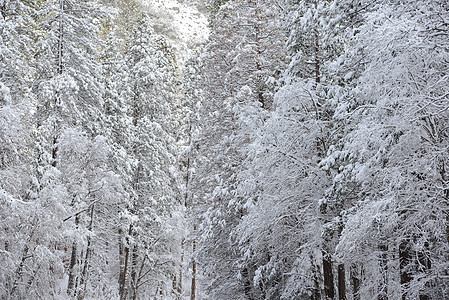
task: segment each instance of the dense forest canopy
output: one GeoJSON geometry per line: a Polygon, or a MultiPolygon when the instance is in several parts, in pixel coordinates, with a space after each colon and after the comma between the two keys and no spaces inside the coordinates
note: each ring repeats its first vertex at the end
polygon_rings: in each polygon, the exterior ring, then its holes
{"type": "Polygon", "coordinates": [[[335,300],[449,300],[449,2],[445,0],[169,0],[0,0],[0,299],[86,299],[335,300]]]}

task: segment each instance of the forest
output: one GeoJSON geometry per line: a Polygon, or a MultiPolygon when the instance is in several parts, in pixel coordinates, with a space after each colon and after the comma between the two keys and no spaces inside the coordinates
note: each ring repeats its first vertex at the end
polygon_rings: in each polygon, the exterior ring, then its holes
{"type": "Polygon", "coordinates": [[[195,8],[197,21],[204,17],[208,29],[202,41],[183,45],[179,36],[197,32],[171,30],[180,7],[173,7],[171,17],[149,5],[160,0],[0,0],[0,300],[449,300],[449,1],[441,0],[178,0],[177,4],[195,8]]]}

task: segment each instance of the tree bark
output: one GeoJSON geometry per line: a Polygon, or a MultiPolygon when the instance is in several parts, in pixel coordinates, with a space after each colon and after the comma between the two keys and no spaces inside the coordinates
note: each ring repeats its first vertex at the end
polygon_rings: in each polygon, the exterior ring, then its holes
{"type": "Polygon", "coordinates": [[[388,285],[388,246],[386,245],[379,245],[380,257],[381,273],[382,271],[381,277],[382,283],[381,281],[380,291],[378,296],[378,300],[388,300],[388,289],[387,291],[388,285]]]}
{"type": "Polygon", "coordinates": [[[127,296],[127,289],[126,278],[128,270],[129,260],[130,244],[129,246],[130,239],[129,241],[129,236],[131,236],[133,230],[133,226],[131,223],[129,226],[128,235],[125,240],[126,240],[126,244],[123,249],[125,257],[124,255],[123,269],[121,273],[122,277],[119,286],[120,300],[126,300],[127,296]]]}
{"type": "MultiPolygon", "coordinates": [[[[400,281],[401,287],[402,289],[406,289],[412,278],[407,268],[408,268],[409,263],[410,259],[409,246],[409,241],[407,240],[403,240],[399,246],[399,250],[400,270],[400,281]]],[[[406,300],[406,292],[402,292],[402,300],[406,300]]]]}
{"type": "Polygon", "coordinates": [[[346,300],[346,283],[345,272],[345,268],[344,264],[339,264],[338,267],[338,288],[339,300],[346,300]]]}
{"type": "Polygon", "coordinates": [[[20,263],[15,272],[15,278],[10,294],[11,297],[14,296],[14,295],[17,290],[19,283],[19,282],[22,278],[22,273],[25,262],[28,257],[28,253],[29,249],[28,244],[26,244],[22,252],[22,255],[20,263]]]}
{"type": "Polygon", "coordinates": [[[131,299],[136,300],[137,298],[137,292],[138,288],[137,279],[137,268],[138,254],[138,250],[137,245],[134,245],[132,253],[132,259],[131,274],[132,292],[133,298],[131,299]]]}
{"type": "Polygon", "coordinates": [[[350,269],[350,274],[352,287],[352,291],[353,299],[356,300],[360,300],[359,289],[360,291],[360,273],[358,270],[357,266],[353,265],[352,265],[350,269]]]}
{"type": "Polygon", "coordinates": [[[181,254],[180,263],[179,276],[179,280],[176,288],[179,295],[180,298],[182,294],[183,284],[183,271],[184,253],[184,246],[185,242],[184,238],[181,242],[181,254]]]}
{"type": "MultiPolygon", "coordinates": [[[[192,274],[191,287],[191,291],[190,300],[195,300],[196,298],[196,263],[195,259],[193,259],[192,266],[192,274]]],[[[196,249],[196,242],[194,239],[193,244],[193,252],[191,253],[195,253],[196,249]]],[[[194,226],[194,230],[196,230],[196,226],[194,226]]]]}
{"type": "Polygon", "coordinates": [[[246,297],[246,299],[251,300],[253,300],[252,290],[252,286],[250,278],[249,271],[247,267],[246,267],[241,271],[243,283],[244,293],[246,297]]]}
{"type": "Polygon", "coordinates": [[[334,281],[331,256],[330,255],[323,252],[323,271],[324,285],[324,289],[325,299],[327,300],[328,299],[333,300],[335,296],[334,281]]]}
{"type": "Polygon", "coordinates": [[[83,300],[85,295],[85,293],[87,286],[88,272],[89,266],[89,262],[91,251],[91,242],[92,237],[91,236],[93,229],[95,203],[91,205],[90,217],[90,221],[88,229],[90,234],[87,238],[87,246],[85,255],[84,259],[83,268],[80,280],[80,289],[78,295],[78,300],[83,300]]]}
{"type": "Polygon", "coordinates": [[[122,285],[124,277],[124,260],[125,262],[124,255],[125,257],[124,250],[124,245],[122,239],[123,235],[123,231],[120,227],[118,230],[118,234],[119,242],[118,240],[119,250],[119,280],[118,278],[119,290],[120,298],[121,300],[122,290],[122,285]]]}
{"type": "MultiPolygon", "coordinates": [[[[69,276],[68,280],[67,293],[69,296],[73,296],[75,291],[75,285],[77,278],[75,269],[77,264],[77,258],[78,260],[77,253],[78,249],[77,248],[77,243],[75,240],[72,244],[72,249],[70,262],[69,267],[69,276]]],[[[75,220],[75,227],[78,228],[79,220],[79,215],[76,215],[75,220]]]]}
{"type": "Polygon", "coordinates": [[[63,18],[64,10],[64,0],[60,0],[60,4],[59,21],[59,26],[58,47],[58,62],[57,60],[58,68],[58,74],[62,74],[63,72],[63,62],[64,46],[63,42],[64,36],[64,22],[63,18]]]}
{"type": "MultiPolygon", "coordinates": [[[[314,66],[315,64],[315,81],[317,84],[320,83],[320,59],[319,54],[320,50],[319,46],[319,36],[317,31],[315,28],[314,46],[315,58],[314,56],[315,61],[314,66]]],[[[315,10],[319,9],[318,8],[318,0],[316,0],[315,5],[315,10]]]]}
{"type": "Polygon", "coordinates": [[[319,281],[320,275],[319,268],[316,264],[313,256],[312,254],[310,258],[312,263],[313,269],[313,274],[314,288],[311,299],[314,300],[319,300],[321,299],[320,284],[320,279],[319,281]]]}

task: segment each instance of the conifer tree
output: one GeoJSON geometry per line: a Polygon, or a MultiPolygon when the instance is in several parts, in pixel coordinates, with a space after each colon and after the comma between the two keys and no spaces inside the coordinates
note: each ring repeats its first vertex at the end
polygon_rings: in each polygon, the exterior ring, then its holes
{"type": "Polygon", "coordinates": [[[240,254],[236,240],[229,237],[245,212],[244,204],[236,194],[238,175],[243,169],[243,163],[247,154],[247,147],[271,106],[273,96],[284,61],[283,35],[278,19],[273,17],[278,13],[277,7],[268,1],[228,1],[215,3],[216,10],[211,20],[212,33],[201,57],[202,64],[204,100],[201,104],[201,112],[199,134],[193,138],[192,145],[198,154],[193,163],[196,169],[192,179],[192,200],[197,208],[205,212],[202,222],[203,231],[198,250],[199,258],[208,279],[207,291],[211,293],[208,297],[219,298],[229,294],[235,298],[242,297],[257,298],[259,291],[253,287],[252,280],[255,269],[252,263],[238,262],[240,254]],[[229,261],[236,262],[229,265],[229,261]]]}

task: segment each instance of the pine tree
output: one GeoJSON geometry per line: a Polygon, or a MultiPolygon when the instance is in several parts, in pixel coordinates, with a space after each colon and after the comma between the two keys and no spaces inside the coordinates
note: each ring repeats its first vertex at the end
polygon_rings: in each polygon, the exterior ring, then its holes
{"type": "Polygon", "coordinates": [[[228,1],[224,3],[216,3],[216,11],[211,20],[212,31],[209,42],[206,46],[201,57],[203,77],[202,88],[204,92],[204,99],[201,105],[200,129],[197,135],[193,137],[192,146],[198,154],[193,163],[195,170],[191,183],[192,194],[191,201],[199,211],[205,212],[202,220],[199,246],[197,251],[202,268],[208,278],[207,289],[210,297],[219,299],[231,294],[233,298],[243,297],[254,299],[258,297],[259,289],[253,288],[252,279],[256,268],[245,261],[237,262],[242,255],[238,249],[237,240],[229,237],[245,213],[244,200],[235,195],[238,184],[238,174],[242,171],[249,144],[254,137],[257,127],[261,125],[272,103],[273,93],[276,89],[280,72],[283,68],[284,50],[283,42],[285,38],[280,28],[279,19],[274,17],[279,10],[268,1],[228,1]]]}
{"type": "Polygon", "coordinates": [[[432,232],[444,232],[447,228],[440,212],[445,210],[445,193],[435,191],[445,180],[444,156],[440,156],[440,147],[445,147],[446,134],[440,125],[446,117],[442,112],[437,95],[444,95],[445,86],[442,82],[445,71],[441,61],[448,53],[432,33],[440,27],[439,18],[445,18],[447,10],[442,3],[436,2],[422,10],[418,9],[423,3],[405,4],[398,2],[387,4],[375,3],[368,12],[361,15],[365,19],[357,29],[352,41],[355,49],[347,51],[345,67],[358,65],[359,69],[349,72],[345,79],[357,87],[339,102],[337,117],[348,121],[342,143],[332,153],[328,160],[330,164],[338,167],[339,171],[335,178],[338,194],[352,200],[353,204],[344,211],[344,227],[337,252],[348,265],[358,265],[357,286],[353,287],[360,298],[373,297],[380,299],[394,298],[411,299],[418,297],[424,299],[445,297],[443,290],[448,282],[434,273],[444,258],[438,254],[448,245],[441,236],[435,236],[432,232]],[[354,249],[355,244],[364,246],[354,249]],[[361,278],[360,268],[364,272],[361,278]],[[418,207],[426,207],[425,211],[418,207]]]}
{"type": "Polygon", "coordinates": [[[58,172],[59,176],[56,178],[72,199],[61,203],[69,217],[65,217],[61,233],[67,235],[65,239],[66,245],[57,246],[66,249],[69,254],[67,269],[68,277],[67,294],[82,300],[87,292],[88,271],[92,249],[92,233],[95,214],[94,203],[101,200],[104,190],[95,183],[106,180],[106,171],[91,175],[91,182],[87,183],[83,177],[95,171],[88,169],[102,160],[99,157],[85,160],[79,155],[92,154],[88,148],[99,146],[95,144],[102,139],[97,134],[102,131],[102,101],[103,87],[101,83],[101,69],[98,62],[99,52],[99,27],[101,20],[106,14],[104,8],[94,1],[81,1],[57,0],[40,2],[37,13],[39,33],[35,46],[37,50],[35,67],[38,73],[34,90],[37,99],[36,126],[36,133],[38,137],[37,150],[38,185],[41,190],[48,184],[43,180],[49,175],[58,172]],[[62,159],[67,152],[75,156],[62,159]],[[75,167],[69,163],[81,164],[81,168],[75,167]],[[83,234],[71,235],[72,230],[83,234]],[[72,144],[80,143],[78,148],[72,144]]]}
{"type": "Polygon", "coordinates": [[[112,94],[109,114],[112,119],[123,123],[113,137],[117,148],[123,154],[115,156],[120,164],[126,163],[121,168],[124,181],[129,197],[121,213],[123,221],[119,228],[120,236],[120,276],[119,281],[121,300],[131,296],[134,300],[140,295],[148,295],[158,293],[169,295],[173,292],[168,284],[175,272],[173,267],[179,251],[177,229],[172,220],[177,213],[181,197],[175,165],[175,156],[178,150],[174,140],[178,125],[174,118],[177,98],[177,74],[175,57],[172,49],[163,37],[154,34],[146,14],[140,14],[136,19],[131,36],[123,43],[128,46],[123,55],[124,63],[121,67],[121,75],[117,76],[117,94],[112,94]]]}

